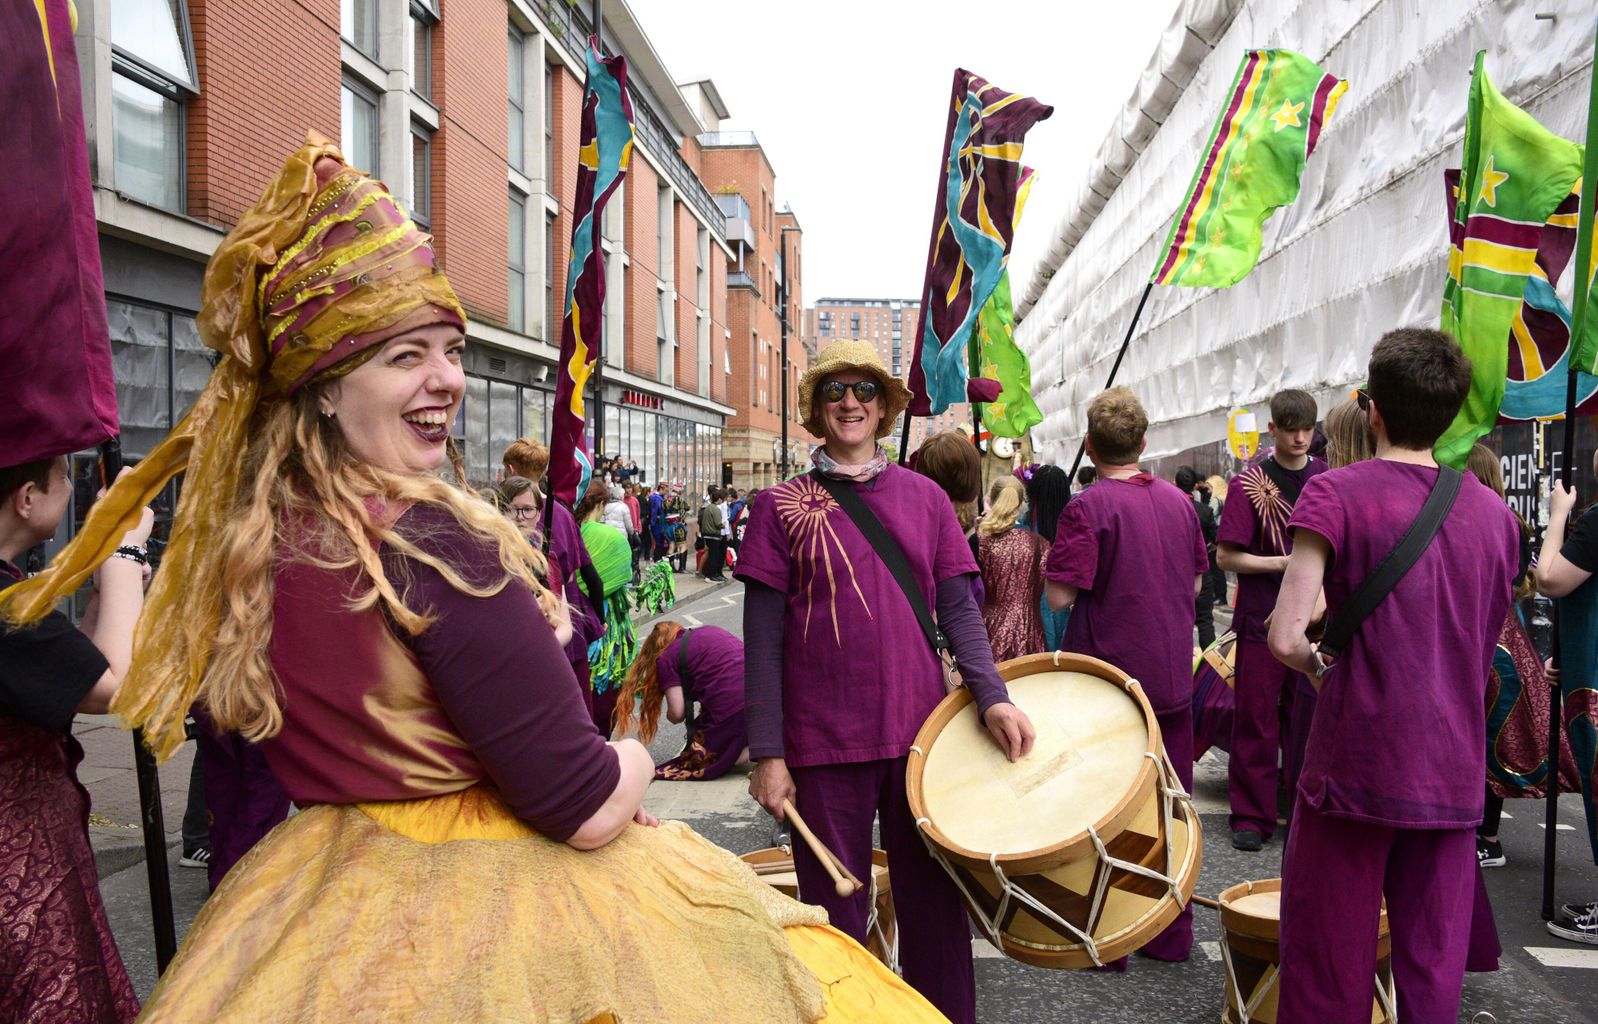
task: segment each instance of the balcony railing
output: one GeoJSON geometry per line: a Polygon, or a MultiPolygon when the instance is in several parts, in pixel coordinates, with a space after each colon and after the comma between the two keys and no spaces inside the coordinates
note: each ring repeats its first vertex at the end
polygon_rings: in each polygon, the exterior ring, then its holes
{"type": "Polygon", "coordinates": [[[758,291],[758,286],[753,278],[745,272],[741,271],[733,271],[728,274],[727,284],[729,288],[742,287],[758,291]]]}
{"type": "Polygon", "coordinates": [[[751,208],[741,195],[734,193],[717,195],[713,197],[724,218],[726,239],[730,242],[740,242],[752,249],[756,244],[756,237],[751,208]]]}
{"type": "Polygon", "coordinates": [[[754,131],[728,131],[724,132],[709,132],[699,135],[699,141],[702,147],[708,148],[721,147],[747,147],[760,145],[754,131]]]}

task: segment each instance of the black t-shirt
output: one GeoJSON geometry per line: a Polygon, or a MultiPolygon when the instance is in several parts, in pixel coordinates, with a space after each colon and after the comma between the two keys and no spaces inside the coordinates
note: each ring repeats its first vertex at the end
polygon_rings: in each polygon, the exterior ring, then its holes
{"type": "MultiPolygon", "coordinates": [[[[89,637],[76,628],[66,615],[54,610],[36,625],[14,630],[0,624],[0,715],[22,719],[51,731],[69,727],[79,704],[108,668],[108,662],[89,637]]],[[[9,562],[0,561],[0,582],[7,584],[21,576],[9,562]]]]}
{"type": "Polygon", "coordinates": [[[1590,573],[1598,572],[1598,513],[1588,509],[1577,521],[1572,533],[1565,541],[1560,551],[1561,555],[1577,567],[1590,573]]]}

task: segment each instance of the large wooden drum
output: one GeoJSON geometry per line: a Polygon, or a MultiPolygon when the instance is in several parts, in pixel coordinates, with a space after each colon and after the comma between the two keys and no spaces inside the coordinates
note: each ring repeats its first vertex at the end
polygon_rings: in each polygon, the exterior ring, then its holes
{"type": "MultiPolygon", "coordinates": [[[[1274,1024],[1278,1020],[1279,934],[1281,879],[1242,882],[1223,891],[1219,898],[1222,933],[1221,951],[1226,971],[1226,1008],[1223,1015],[1224,1024],[1274,1024]]],[[[1390,943],[1385,906],[1380,916],[1376,968],[1376,991],[1369,1024],[1393,1024],[1396,1018],[1394,989],[1390,965],[1390,943]]]]}
{"type": "Polygon", "coordinates": [[[1045,968],[1084,968],[1116,959],[1146,944],[1176,917],[1191,896],[1199,871],[1202,843],[1198,818],[1164,750],[1153,710],[1136,682],[1107,662],[1085,656],[1059,653],[1017,658],[998,666],[1014,704],[1027,713],[1038,735],[1031,755],[1010,764],[979,722],[973,696],[962,688],[943,700],[920,730],[908,760],[907,797],[930,852],[949,872],[965,896],[970,916],[990,942],[1014,959],[1045,968]]]}
{"type": "MultiPolygon", "coordinates": [[[[895,973],[899,973],[896,918],[890,884],[886,852],[875,848],[872,852],[873,866],[867,926],[867,950],[895,973]]],[[[783,848],[768,848],[741,855],[741,859],[752,866],[762,881],[795,899],[799,898],[798,882],[791,853],[783,848]]]]}

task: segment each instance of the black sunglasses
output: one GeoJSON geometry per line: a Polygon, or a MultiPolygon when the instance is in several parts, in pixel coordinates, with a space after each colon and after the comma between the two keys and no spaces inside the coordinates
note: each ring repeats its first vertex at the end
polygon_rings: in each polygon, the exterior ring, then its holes
{"type": "Polygon", "coordinates": [[[1370,392],[1365,388],[1358,388],[1355,393],[1355,397],[1359,408],[1362,412],[1368,412],[1370,406],[1371,398],[1370,392]]]}
{"type": "Polygon", "coordinates": [[[824,382],[820,387],[821,396],[831,405],[842,401],[846,393],[852,390],[857,400],[862,404],[868,404],[879,394],[881,387],[876,381],[867,379],[849,383],[834,380],[824,382]]]}

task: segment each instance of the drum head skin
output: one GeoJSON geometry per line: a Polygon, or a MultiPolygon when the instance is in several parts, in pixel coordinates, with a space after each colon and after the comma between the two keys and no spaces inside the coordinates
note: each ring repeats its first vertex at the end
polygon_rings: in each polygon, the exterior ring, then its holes
{"type": "Polygon", "coordinates": [[[1027,713],[1038,735],[1032,753],[1011,764],[978,719],[976,706],[970,703],[951,720],[927,754],[921,782],[927,815],[952,843],[970,850],[1009,856],[1045,848],[1103,822],[1133,788],[1144,763],[1150,737],[1139,705],[1113,682],[1085,673],[1056,671],[1031,675],[1008,683],[1011,701],[1027,713]]]}

